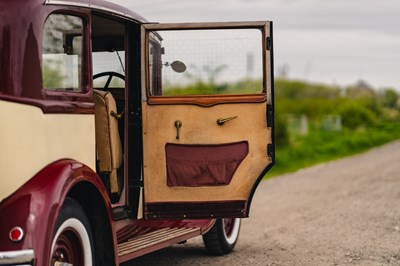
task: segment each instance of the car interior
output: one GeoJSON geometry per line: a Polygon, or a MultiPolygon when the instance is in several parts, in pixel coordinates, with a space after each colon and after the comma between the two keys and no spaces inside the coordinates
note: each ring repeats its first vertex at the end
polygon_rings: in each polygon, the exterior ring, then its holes
{"type": "Polygon", "coordinates": [[[125,27],[123,23],[100,16],[93,15],[92,20],[92,50],[93,84],[94,90],[93,94],[95,105],[95,116],[96,138],[97,172],[102,179],[109,192],[111,203],[124,202],[124,146],[124,138],[125,86],[125,27]]]}

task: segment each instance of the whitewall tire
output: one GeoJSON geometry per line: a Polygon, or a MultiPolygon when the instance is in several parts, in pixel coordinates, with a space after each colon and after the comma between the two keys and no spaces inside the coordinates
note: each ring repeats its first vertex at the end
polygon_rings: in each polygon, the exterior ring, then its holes
{"type": "Polygon", "coordinates": [[[51,259],[50,264],[51,266],[64,263],[64,265],[79,266],[90,266],[94,265],[93,248],[93,240],[89,222],[82,208],[74,199],[66,198],[59,215],[56,225],[57,230],[52,240],[51,253],[51,259]]]}

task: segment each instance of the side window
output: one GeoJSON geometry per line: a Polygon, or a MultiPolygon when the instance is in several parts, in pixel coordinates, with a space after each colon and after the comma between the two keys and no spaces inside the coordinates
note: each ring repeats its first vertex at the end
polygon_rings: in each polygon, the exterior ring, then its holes
{"type": "Polygon", "coordinates": [[[57,14],[52,14],[47,19],[45,23],[42,42],[42,68],[43,88],[47,90],[59,91],[82,92],[82,65],[83,43],[83,22],[81,18],[73,15],[57,14]]]}
{"type": "Polygon", "coordinates": [[[251,29],[244,29],[166,30],[150,31],[148,37],[148,79],[151,95],[160,96],[199,95],[255,94],[264,92],[263,79],[264,66],[263,61],[262,30],[251,29]]]}

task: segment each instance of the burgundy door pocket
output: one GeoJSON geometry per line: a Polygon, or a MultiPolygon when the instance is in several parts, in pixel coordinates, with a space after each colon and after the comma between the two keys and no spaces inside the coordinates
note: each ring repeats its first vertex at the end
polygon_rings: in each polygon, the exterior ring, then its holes
{"type": "Polygon", "coordinates": [[[248,154],[249,150],[247,141],[240,142],[214,145],[184,145],[167,143],[165,148],[166,152],[167,180],[168,186],[184,186],[188,187],[211,186],[217,186],[228,185],[231,181],[234,174],[241,163],[248,154]]]}

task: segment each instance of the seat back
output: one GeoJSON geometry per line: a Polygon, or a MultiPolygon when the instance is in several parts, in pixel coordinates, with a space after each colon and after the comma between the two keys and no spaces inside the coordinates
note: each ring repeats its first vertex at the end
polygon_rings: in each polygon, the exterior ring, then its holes
{"type": "Polygon", "coordinates": [[[100,172],[109,174],[110,178],[110,185],[111,193],[119,193],[119,187],[117,175],[117,170],[121,165],[123,161],[122,148],[121,141],[118,129],[118,120],[110,113],[117,113],[116,103],[114,98],[111,93],[98,90],[94,90],[95,114],[96,142],[96,149],[99,168],[100,172]]]}

